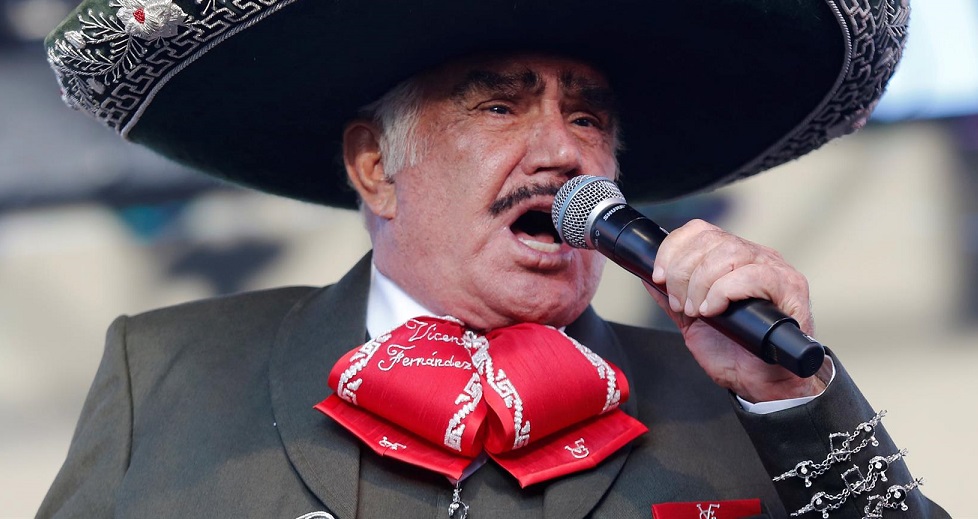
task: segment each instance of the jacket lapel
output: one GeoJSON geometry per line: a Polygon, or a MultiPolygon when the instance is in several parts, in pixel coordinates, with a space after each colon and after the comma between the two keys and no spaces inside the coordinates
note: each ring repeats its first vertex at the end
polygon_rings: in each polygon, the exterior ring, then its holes
{"type": "MultiPolygon", "coordinates": [[[[365,317],[370,275],[370,258],[369,254],[333,287],[318,290],[296,305],[283,322],[270,359],[269,378],[273,411],[286,452],[296,471],[312,492],[340,519],[355,517],[357,508],[360,471],[360,453],[358,441],[335,422],[313,410],[313,406],[331,394],[326,382],[329,371],[338,359],[352,348],[362,344],[366,336],[365,317]]],[[[545,518],[579,518],[588,515],[611,487],[623,466],[631,449],[630,444],[608,458],[597,468],[564,478],[548,485],[544,499],[545,518]]],[[[589,307],[584,314],[567,328],[567,333],[606,359],[619,366],[631,381],[632,375],[625,353],[609,326],[589,307]]],[[[620,407],[633,417],[637,414],[636,394],[620,407]]]]}
{"type": "MultiPolygon", "coordinates": [[[[560,479],[550,484],[546,490],[544,500],[544,515],[545,519],[582,518],[588,515],[609,490],[623,467],[632,448],[630,443],[609,457],[596,468],[560,479]]],[[[625,352],[608,324],[597,316],[592,308],[588,307],[584,314],[566,329],[566,333],[623,370],[628,380],[632,380],[632,375],[625,352]]],[[[619,407],[632,417],[637,417],[637,395],[633,392],[628,400],[619,407]]]]}
{"type": "Polygon", "coordinates": [[[328,374],[334,363],[346,352],[364,342],[366,305],[369,286],[371,257],[369,253],[334,286],[316,291],[295,306],[283,321],[271,355],[269,367],[269,380],[273,411],[285,450],[296,471],[311,491],[339,518],[353,518],[357,507],[360,467],[360,453],[357,441],[339,425],[312,408],[331,393],[327,383],[328,374]]]}

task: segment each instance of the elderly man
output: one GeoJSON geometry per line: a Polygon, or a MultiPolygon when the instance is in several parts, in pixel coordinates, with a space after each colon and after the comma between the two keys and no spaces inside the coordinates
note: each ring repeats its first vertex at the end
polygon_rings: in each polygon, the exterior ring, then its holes
{"type": "MultiPolygon", "coordinates": [[[[572,38],[560,46],[486,30],[449,52],[406,44],[413,65],[391,64],[382,81],[349,61],[377,59],[376,48],[323,65],[361,70],[356,80],[387,92],[355,113],[340,104],[357,98],[351,86],[319,83],[326,101],[296,96],[302,89],[267,45],[294,28],[309,29],[332,15],[346,21],[385,14],[406,27],[433,14],[431,5],[394,13],[363,6],[323,6],[309,0],[248,6],[129,0],[102,12],[86,4],[49,39],[49,55],[70,104],[89,111],[129,137],[215,174],[289,196],[344,206],[350,202],[324,170],[297,171],[326,146],[302,149],[341,128],[346,180],[356,193],[374,250],[332,287],[282,289],[210,300],[118,319],[110,329],[106,352],[63,468],[38,516],[457,517],[786,517],[938,517],[944,511],[923,497],[881,424],[838,362],[828,359],[815,377],[801,378],[755,357],[697,318],[721,314],[733,300],[767,298],[813,333],[807,281],[777,253],[697,220],[675,230],[660,247],[652,279],[668,296],[649,290],[682,333],[636,329],[604,322],[589,308],[604,262],[603,256],[563,244],[548,221],[555,193],[568,179],[585,174],[616,179],[623,137],[632,146],[649,144],[651,117],[618,64],[572,38]],[[574,414],[591,404],[582,387],[592,382],[566,358],[585,359],[601,373],[597,412],[574,414]],[[441,439],[426,432],[444,409],[455,425],[441,439]],[[232,28],[225,35],[213,22],[223,16],[232,28]],[[296,113],[298,102],[317,105],[310,113],[296,113]],[[232,118],[222,134],[212,124],[232,118]]],[[[687,154],[692,180],[674,174],[633,183],[643,198],[674,196],[729,181],[813,148],[861,119],[879,94],[862,72],[843,78],[801,113],[774,120],[756,139],[769,149],[771,135],[783,136],[751,169],[705,172],[687,154]],[[829,106],[842,109],[817,139],[799,138],[829,106]]],[[[576,11],[532,5],[497,30],[589,18],[576,11]]],[[[622,22],[631,38],[654,19],[644,6],[641,22],[583,5],[582,10],[622,22]]],[[[742,156],[714,150],[702,160],[714,167],[742,156]]],[[[892,20],[904,7],[884,3],[869,15],[892,20]]],[[[884,82],[896,61],[872,61],[884,82]]],[[[778,9],[744,1],[746,16],[778,9]]],[[[864,57],[848,46],[843,71],[864,57]]],[[[296,52],[317,53],[301,41],[284,43],[296,52]]],[[[472,14],[489,13],[500,6],[472,6],[472,14]]],[[[856,32],[839,17],[834,30],[856,32]]],[[[686,128],[676,117],[661,124],[686,128]]]]}

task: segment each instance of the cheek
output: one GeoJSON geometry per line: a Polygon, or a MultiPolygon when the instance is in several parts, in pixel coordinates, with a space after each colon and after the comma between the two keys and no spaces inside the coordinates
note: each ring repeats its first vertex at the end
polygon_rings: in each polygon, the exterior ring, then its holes
{"type": "Polygon", "coordinates": [[[595,173],[589,173],[594,175],[603,176],[614,181],[617,174],[617,162],[615,159],[614,153],[603,147],[597,154],[597,169],[595,173]]]}
{"type": "Polygon", "coordinates": [[[526,152],[526,140],[513,130],[491,130],[473,131],[460,126],[451,130],[456,134],[451,152],[455,154],[457,168],[467,168],[457,172],[476,181],[472,184],[477,184],[487,188],[497,187],[515,170],[526,152]]]}
{"type": "Polygon", "coordinates": [[[582,251],[580,261],[580,270],[576,274],[579,280],[582,292],[594,294],[600,281],[607,258],[599,254],[592,251],[586,252],[582,251]]]}

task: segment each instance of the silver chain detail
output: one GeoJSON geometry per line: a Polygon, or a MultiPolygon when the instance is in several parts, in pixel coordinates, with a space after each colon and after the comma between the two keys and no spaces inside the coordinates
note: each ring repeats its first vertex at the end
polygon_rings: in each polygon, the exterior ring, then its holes
{"type": "Polygon", "coordinates": [[[886,410],[881,410],[871,420],[861,423],[850,433],[843,432],[830,434],[829,438],[831,449],[825,459],[819,463],[808,460],[801,461],[792,469],[774,478],[775,482],[782,481],[792,477],[798,477],[804,479],[806,488],[812,486],[811,480],[825,473],[834,464],[849,460],[852,456],[868,445],[878,446],[879,444],[875,437],[875,428],[886,414],[886,410]],[[839,438],[843,438],[841,444],[836,447],[836,443],[839,438]]]}
{"type": "Polygon", "coordinates": [[[864,509],[864,514],[863,519],[881,519],[883,508],[898,509],[906,512],[909,508],[905,502],[907,496],[911,490],[923,485],[923,479],[918,478],[908,484],[904,485],[894,485],[889,487],[885,495],[873,495],[868,498],[869,503],[864,509]]]}
{"type": "MultiPolygon", "coordinates": [[[[863,476],[858,466],[855,465],[841,475],[846,485],[839,494],[830,494],[826,492],[819,492],[814,495],[809,503],[791,514],[791,516],[798,516],[811,511],[818,511],[822,513],[823,519],[828,519],[830,510],[838,509],[852,496],[862,494],[873,490],[879,481],[887,481],[885,473],[893,462],[903,458],[907,455],[908,451],[905,449],[886,457],[876,456],[871,459],[868,465],[867,475],[863,476]]],[[[900,485],[893,485],[887,493],[888,497],[893,490],[898,496],[905,496],[907,489],[900,485]]],[[[891,506],[878,503],[890,502],[876,495],[868,498],[871,504],[874,499],[882,500],[877,503],[876,510],[883,506],[892,508],[891,506]]],[[[865,516],[871,518],[876,516],[865,516]]]]}
{"type": "Polygon", "coordinates": [[[453,494],[453,500],[448,509],[448,515],[449,519],[466,519],[468,514],[469,506],[461,501],[460,495],[461,493],[461,483],[460,481],[456,483],[453,494]]]}

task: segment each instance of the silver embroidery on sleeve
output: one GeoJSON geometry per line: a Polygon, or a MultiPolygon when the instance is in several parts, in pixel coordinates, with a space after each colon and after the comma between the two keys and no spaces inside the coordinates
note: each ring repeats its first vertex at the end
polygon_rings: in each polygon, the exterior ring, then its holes
{"type": "MultiPolygon", "coordinates": [[[[839,491],[817,491],[811,498],[809,502],[790,515],[795,517],[811,512],[820,512],[823,519],[828,519],[830,511],[838,509],[857,496],[868,496],[864,510],[864,519],[880,519],[883,508],[907,510],[904,502],[909,491],[921,485],[923,481],[918,479],[906,485],[893,485],[883,494],[869,495],[880,482],[888,482],[887,472],[893,463],[906,457],[908,451],[904,449],[886,456],[874,454],[863,467],[856,463],[840,473],[843,485],[839,491]]],[[[874,433],[886,411],[881,411],[868,421],[861,423],[851,432],[833,433],[829,435],[830,451],[822,462],[807,460],[801,461],[793,468],[773,478],[774,483],[796,478],[803,479],[805,487],[811,487],[813,480],[829,471],[832,466],[844,462],[848,462],[858,453],[868,446],[880,446],[874,433]]]]}
{"type": "Polygon", "coordinates": [[[881,495],[872,495],[868,499],[869,504],[864,508],[864,514],[863,519],[883,519],[882,510],[886,508],[893,509],[899,509],[906,512],[909,508],[905,503],[908,493],[912,490],[922,485],[923,481],[920,477],[905,485],[896,485],[890,486],[885,494],[881,495]]]}
{"type": "MultiPolygon", "coordinates": [[[[808,504],[791,514],[791,516],[798,516],[811,511],[817,511],[821,513],[823,519],[828,519],[829,511],[837,509],[843,505],[852,497],[870,492],[874,489],[879,481],[886,481],[885,472],[887,465],[907,455],[907,450],[903,450],[890,456],[885,457],[877,456],[871,462],[865,477],[858,466],[854,466],[841,475],[846,486],[838,493],[832,494],[822,491],[816,493],[808,504]]],[[[871,507],[877,514],[882,507],[895,508],[887,503],[896,503],[896,497],[901,498],[898,504],[902,505],[902,509],[908,509],[903,503],[907,491],[920,485],[922,480],[916,480],[911,487],[900,485],[893,485],[887,492],[886,496],[890,495],[891,490],[897,495],[892,499],[874,495],[867,498],[868,504],[865,509],[866,517],[877,517],[869,514],[871,507]]]]}
{"type": "Polygon", "coordinates": [[[870,443],[874,446],[879,446],[874,433],[877,425],[886,414],[886,410],[881,410],[869,421],[861,423],[850,433],[843,432],[830,434],[829,438],[831,449],[825,459],[819,463],[808,460],[801,461],[792,469],[774,478],[775,482],[782,481],[792,477],[802,478],[806,487],[811,487],[811,481],[827,471],[833,464],[849,460],[853,454],[857,453],[870,443]]]}

